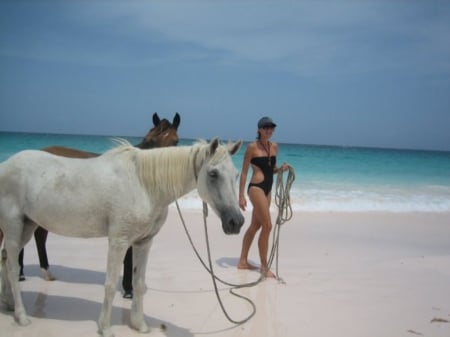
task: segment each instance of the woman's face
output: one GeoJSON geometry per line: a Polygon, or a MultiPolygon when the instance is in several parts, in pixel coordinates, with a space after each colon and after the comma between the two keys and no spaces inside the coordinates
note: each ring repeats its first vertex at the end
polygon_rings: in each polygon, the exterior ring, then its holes
{"type": "Polygon", "coordinates": [[[265,126],[261,128],[260,127],[259,131],[262,138],[269,139],[272,135],[275,129],[275,127],[269,126],[265,126]]]}

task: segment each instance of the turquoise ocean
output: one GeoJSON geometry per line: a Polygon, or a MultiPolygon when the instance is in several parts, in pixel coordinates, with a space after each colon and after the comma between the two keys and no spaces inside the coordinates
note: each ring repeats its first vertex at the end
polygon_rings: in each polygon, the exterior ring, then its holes
{"type": "MultiPolygon", "coordinates": [[[[294,211],[357,212],[368,211],[409,212],[450,212],[450,152],[409,150],[378,149],[374,148],[344,147],[286,144],[279,143],[278,165],[284,161],[293,167],[297,176],[291,190],[291,201],[294,211]]],[[[52,145],[61,145],[89,151],[101,153],[115,146],[113,137],[101,136],[18,133],[0,132],[0,162],[5,160],[16,152],[26,149],[39,149],[52,145]]],[[[192,192],[180,201],[182,207],[201,209],[201,203],[196,194],[192,192]]],[[[244,152],[244,146],[233,159],[237,169],[241,169],[244,152]]],[[[141,137],[122,137],[134,144],[140,143],[141,137]]],[[[191,145],[194,140],[182,139],[179,145],[191,145]]]]}

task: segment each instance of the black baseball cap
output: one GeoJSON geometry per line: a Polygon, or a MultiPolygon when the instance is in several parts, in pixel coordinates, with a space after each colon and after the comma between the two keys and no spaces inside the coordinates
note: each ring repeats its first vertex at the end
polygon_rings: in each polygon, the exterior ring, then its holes
{"type": "Polygon", "coordinates": [[[270,127],[275,127],[277,126],[270,117],[262,117],[258,122],[258,127],[259,129],[262,128],[269,126],[270,127]]]}

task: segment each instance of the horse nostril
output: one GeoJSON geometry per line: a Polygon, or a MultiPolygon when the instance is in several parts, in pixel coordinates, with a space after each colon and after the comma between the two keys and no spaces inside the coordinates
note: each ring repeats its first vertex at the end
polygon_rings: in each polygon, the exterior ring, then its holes
{"type": "Polygon", "coordinates": [[[236,214],[235,216],[231,216],[226,219],[223,220],[226,220],[222,222],[222,226],[224,233],[229,234],[239,234],[241,228],[245,221],[244,215],[240,214],[236,214]]]}
{"type": "Polygon", "coordinates": [[[229,223],[228,229],[229,227],[229,233],[230,233],[238,234],[240,231],[240,229],[242,225],[241,221],[237,222],[233,219],[231,219],[229,223]]]}

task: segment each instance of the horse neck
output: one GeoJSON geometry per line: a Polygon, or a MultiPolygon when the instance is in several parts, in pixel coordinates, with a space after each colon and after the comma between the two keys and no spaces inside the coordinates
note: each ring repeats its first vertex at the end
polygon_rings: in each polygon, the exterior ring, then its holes
{"type": "Polygon", "coordinates": [[[150,152],[143,150],[139,152],[137,163],[140,180],[151,198],[153,197],[165,200],[171,202],[195,189],[196,185],[196,171],[194,165],[194,161],[199,156],[197,151],[201,149],[185,146],[187,147],[179,147],[154,149],[150,152]]]}
{"type": "Polygon", "coordinates": [[[134,147],[141,149],[150,149],[158,147],[158,144],[152,140],[148,141],[147,142],[146,138],[143,138],[141,142],[138,144],[134,145],[134,147]]]}

